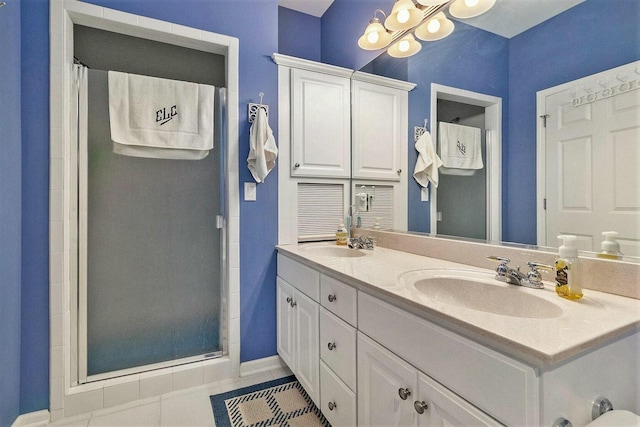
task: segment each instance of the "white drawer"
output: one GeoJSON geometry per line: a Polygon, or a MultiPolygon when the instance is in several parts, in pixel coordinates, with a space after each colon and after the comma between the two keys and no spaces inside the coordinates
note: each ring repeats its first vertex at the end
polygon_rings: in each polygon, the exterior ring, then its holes
{"type": "Polygon", "coordinates": [[[539,383],[535,369],[409,313],[359,291],[358,300],[358,321],[360,330],[414,366],[481,409],[507,425],[535,425],[538,396],[539,383]]]}
{"type": "Polygon", "coordinates": [[[320,304],[353,326],[357,326],[357,293],[356,289],[339,281],[325,275],[321,275],[320,282],[320,304]]]}
{"type": "Polygon", "coordinates": [[[323,308],[320,309],[320,357],[352,390],[356,390],[356,330],[351,326],[323,308]]]}
{"type": "Polygon", "coordinates": [[[319,302],[319,281],[320,273],[305,265],[283,255],[279,254],[277,256],[277,275],[308,296],[316,302],[319,302]]]}
{"type": "Polygon", "coordinates": [[[320,366],[321,398],[321,405],[320,409],[330,423],[332,427],[340,427],[338,426],[352,427],[357,425],[357,419],[356,394],[352,391],[321,361],[320,366]]]}

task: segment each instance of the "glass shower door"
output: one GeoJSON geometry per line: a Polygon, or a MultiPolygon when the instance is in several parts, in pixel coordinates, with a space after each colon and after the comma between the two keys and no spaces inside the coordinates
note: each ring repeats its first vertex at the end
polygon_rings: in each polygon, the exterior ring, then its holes
{"type": "MultiPolygon", "coordinates": [[[[224,237],[218,216],[224,213],[222,145],[218,137],[210,154],[202,160],[168,160],[131,157],[113,154],[109,127],[107,71],[89,70],[88,103],[88,140],[86,148],[85,192],[80,171],[80,240],[86,240],[86,251],[80,250],[80,264],[85,263],[86,307],[86,376],[80,374],[80,378],[97,379],[108,373],[120,372],[144,366],[157,367],[168,361],[222,354],[223,259],[224,237]],[[83,217],[87,226],[81,226],[83,217]]],[[[80,287],[83,280],[81,267],[80,287]]]]}

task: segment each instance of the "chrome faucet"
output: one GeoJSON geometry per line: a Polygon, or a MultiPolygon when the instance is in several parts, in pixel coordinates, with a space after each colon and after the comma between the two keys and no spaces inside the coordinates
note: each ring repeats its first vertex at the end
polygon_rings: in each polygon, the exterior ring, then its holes
{"type": "Polygon", "coordinates": [[[353,249],[367,249],[372,250],[376,242],[374,237],[367,237],[359,236],[354,238],[350,238],[349,241],[348,246],[353,249]]]}
{"type": "Polygon", "coordinates": [[[506,283],[526,287],[540,289],[544,288],[542,281],[542,276],[539,270],[553,271],[553,267],[548,265],[535,262],[529,262],[527,263],[531,270],[526,275],[521,272],[519,265],[514,269],[508,265],[511,259],[495,256],[488,256],[487,259],[501,263],[496,269],[496,274],[495,279],[506,283]]]}

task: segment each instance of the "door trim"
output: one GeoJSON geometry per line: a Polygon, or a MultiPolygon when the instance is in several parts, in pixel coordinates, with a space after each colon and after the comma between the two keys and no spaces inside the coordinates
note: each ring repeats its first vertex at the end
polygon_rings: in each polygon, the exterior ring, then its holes
{"type": "MultiPolygon", "coordinates": [[[[495,242],[502,242],[502,102],[502,98],[438,84],[431,83],[431,134],[433,141],[437,141],[437,103],[438,99],[448,100],[478,106],[485,108],[485,119],[487,158],[486,164],[487,172],[487,240],[495,242]]],[[[430,234],[437,234],[437,189],[430,185],[430,234]]]]}

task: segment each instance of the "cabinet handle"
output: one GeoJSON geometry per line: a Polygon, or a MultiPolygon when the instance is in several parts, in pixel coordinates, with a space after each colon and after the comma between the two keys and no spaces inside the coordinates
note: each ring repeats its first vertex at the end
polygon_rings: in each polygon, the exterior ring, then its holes
{"type": "Polygon", "coordinates": [[[398,169],[397,172],[398,176],[399,175],[402,173],[402,169],[398,169]]]}
{"type": "Polygon", "coordinates": [[[411,391],[407,388],[401,388],[398,390],[398,394],[399,396],[402,400],[406,400],[411,394],[411,391]]]}
{"type": "Polygon", "coordinates": [[[295,168],[299,168],[300,167],[300,163],[297,163],[297,161],[294,165],[295,168]]]}
{"type": "Polygon", "coordinates": [[[328,343],[328,349],[331,351],[335,349],[337,344],[329,342],[331,343],[328,343]]]}
{"type": "Polygon", "coordinates": [[[334,402],[329,402],[328,405],[329,410],[332,411],[336,408],[337,408],[337,404],[334,402]]]}
{"type": "Polygon", "coordinates": [[[330,294],[329,296],[328,294],[328,300],[329,302],[333,302],[337,300],[337,298],[334,294],[330,294]]]}
{"type": "Polygon", "coordinates": [[[292,299],[291,297],[287,297],[286,300],[287,303],[291,304],[293,300],[292,299]]]}
{"type": "Polygon", "coordinates": [[[297,304],[296,302],[292,300],[290,303],[290,305],[292,308],[296,306],[297,304]]]}
{"type": "Polygon", "coordinates": [[[418,414],[422,414],[428,409],[428,405],[426,402],[422,401],[415,401],[414,404],[414,408],[418,414]]]}

